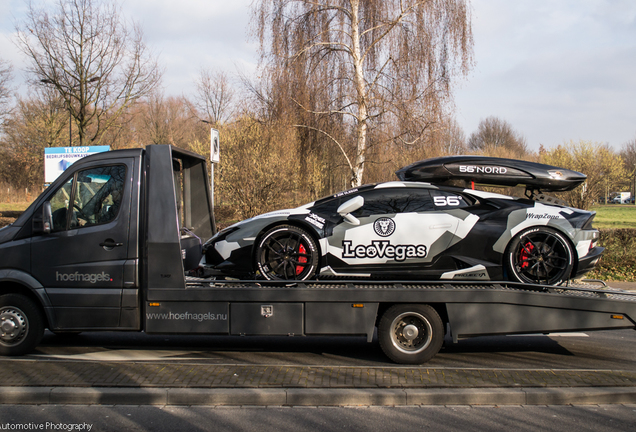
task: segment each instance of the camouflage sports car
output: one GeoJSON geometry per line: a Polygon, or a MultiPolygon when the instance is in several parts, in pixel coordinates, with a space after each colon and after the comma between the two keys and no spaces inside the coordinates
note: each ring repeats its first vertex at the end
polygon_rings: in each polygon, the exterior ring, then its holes
{"type": "Polygon", "coordinates": [[[596,213],[559,205],[543,196],[543,192],[571,190],[587,178],[581,173],[546,165],[516,160],[471,156],[454,156],[424,160],[396,172],[400,181],[363,186],[338,193],[294,209],[271,212],[238,223],[219,232],[204,245],[204,266],[216,274],[247,279],[300,280],[333,277],[440,280],[508,280],[529,283],[557,285],[588,272],[600,259],[603,248],[595,246],[600,233],[591,226],[596,213]],[[526,185],[526,197],[522,199],[473,189],[474,183],[505,186],[526,185]]]}

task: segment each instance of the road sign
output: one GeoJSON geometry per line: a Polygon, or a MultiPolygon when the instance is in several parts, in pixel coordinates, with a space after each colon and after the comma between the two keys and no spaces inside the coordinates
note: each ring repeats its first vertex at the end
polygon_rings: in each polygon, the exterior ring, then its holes
{"type": "Polygon", "coordinates": [[[45,183],[50,184],[71,165],[78,160],[91,154],[103,152],[110,150],[110,146],[85,146],[83,147],[55,147],[45,148],[44,159],[44,163],[45,183]]]}

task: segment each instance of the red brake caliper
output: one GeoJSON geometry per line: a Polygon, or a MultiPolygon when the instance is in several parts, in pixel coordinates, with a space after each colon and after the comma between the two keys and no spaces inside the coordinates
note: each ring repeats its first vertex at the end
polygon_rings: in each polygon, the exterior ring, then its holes
{"type": "Polygon", "coordinates": [[[530,256],[532,251],[533,251],[534,247],[529,241],[528,243],[526,243],[524,248],[521,249],[520,254],[521,268],[526,268],[529,266],[529,262],[525,260],[531,257],[530,256]]]}
{"type": "MultiPolygon", "coordinates": [[[[300,243],[298,252],[301,254],[306,254],[306,250],[303,244],[301,244],[300,243]]],[[[304,269],[304,266],[298,266],[297,264],[296,269],[296,275],[297,275],[301,274],[304,269]]],[[[301,263],[307,263],[307,258],[302,256],[297,259],[301,263]]]]}

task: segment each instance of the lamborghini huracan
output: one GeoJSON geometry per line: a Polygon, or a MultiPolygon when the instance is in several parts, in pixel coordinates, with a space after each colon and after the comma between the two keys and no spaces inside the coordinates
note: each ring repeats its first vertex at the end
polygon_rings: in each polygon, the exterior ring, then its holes
{"type": "Polygon", "coordinates": [[[601,257],[603,248],[596,245],[600,233],[591,226],[596,213],[568,207],[544,196],[545,192],[571,190],[586,180],[586,176],[580,173],[552,166],[518,160],[473,156],[450,156],[418,162],[397,171],[398,181],[363,186],[334,194],[294,209],[271,212],[238,223],[219,232],[204,245],[204,267],[215,275],[246,279],[291,280],[357,278],[400,280],[505,280],[536,284],[559,285],[592,269],[601,257]],[[526,186],[526,196],[519,198],[474,189],[475,185],[526,186]]]}

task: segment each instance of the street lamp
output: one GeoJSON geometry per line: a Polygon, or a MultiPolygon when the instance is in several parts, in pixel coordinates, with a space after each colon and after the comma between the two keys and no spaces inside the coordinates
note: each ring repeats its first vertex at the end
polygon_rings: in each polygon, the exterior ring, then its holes
{"type": "MultiPolygon", "coordinates": [[[[70,103],[70,97],[68,102],[69,118],[69,146],[72,147],[72,113],[70,103]]],[[[42,79],[39,81],[45,84],[55,85],[55,84],[52,80],[48,79],[42,79]]],[[[88,80],[87,79],[87,83],[92,83],[97,81],[102,77],[94,77],[88,80]]],[[[78,88],[75,86],[69,86],[69,89],[73,89],[78,88]]]]}

